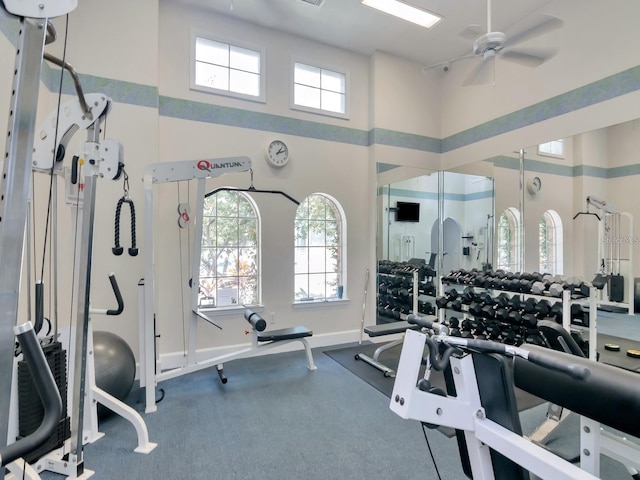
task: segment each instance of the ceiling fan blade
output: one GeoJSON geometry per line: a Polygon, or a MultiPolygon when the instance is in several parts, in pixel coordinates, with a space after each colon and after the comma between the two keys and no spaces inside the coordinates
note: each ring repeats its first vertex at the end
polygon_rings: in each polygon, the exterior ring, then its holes
{"type": "Polygon", "coordinates": [[[504,46],[514,46],[525,41],[529,40],[558,29],[562,27],[564,23],[561,19],[548,15],[543,14],[532,21],[526,29],[515,34],[507,35],[507,39],[504,46]]]}
{"type": "Polygon", "coordinates": [[[503,59],[510,62],[515,63],[528,67],[534,68],[539,66],[550,59],[555,55],[556,51],[549,51],[542,54],[529,53],[521,51],[508,50],[510,51],[503,51],[500,56],[503,59]]]}
{"type": "Polygon", "coordinates": [[[477,65],[475,65],[463,83],[463,86],[478,85],[486,83],[493,75],[494,72],[493,67],[495,57],[488,57],[490,58],[481,59],[477,65]]]}

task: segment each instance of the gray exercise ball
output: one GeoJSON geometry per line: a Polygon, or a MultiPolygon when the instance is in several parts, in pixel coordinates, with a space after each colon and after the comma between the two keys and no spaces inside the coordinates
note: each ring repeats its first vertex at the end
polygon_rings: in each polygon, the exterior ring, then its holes
{"type": "MultiPolygon", "coordinates": [[[[96,386],[119,400],[124,401],[132,389],[135,377],[136,367],[135,357],[129,345],[120,337],[112,333],[104,331],[95,331],[93,335],[94,351],[95,380],[96,386]]],[[[98,416],[103,417],[111,413],[108,409],[99,404],[98,409],[98,416]]]]}

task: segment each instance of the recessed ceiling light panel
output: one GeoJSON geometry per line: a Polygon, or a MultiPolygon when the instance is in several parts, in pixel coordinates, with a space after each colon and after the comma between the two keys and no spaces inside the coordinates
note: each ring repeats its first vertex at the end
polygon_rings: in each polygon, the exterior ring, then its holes
{"type": "Polygon", "coordinates": [[[397,0],[361,0],[362,4],[413,23],[417,24],[426,28],[431,28],[443,18],[441,17],[422,9],[417,8],[397,0]]]}

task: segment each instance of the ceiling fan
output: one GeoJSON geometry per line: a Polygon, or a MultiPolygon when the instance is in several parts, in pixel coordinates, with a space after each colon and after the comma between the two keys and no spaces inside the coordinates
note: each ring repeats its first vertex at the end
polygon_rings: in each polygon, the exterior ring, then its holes
{"type": "MultiPolygon", "coordinates": [[[[489,74],[493,74],[495,85],[495,57],[529,67],[536,67],[544,63],[555,55],[556,51],[535,51],[522,49],[518,50],[512,48],[521,43],[558,29],[563,26],[563,21],[556,17],[541,14],[530,22],[525,29],[508,36],[504,33],[499,31],[491,31],[491,0],[487,0],[487,32],[475,38],[472,53],[424,67],[423,71],[438,67],[447,72],[451,64],[458,61],[475,58],[479,60],[465,80],[463,86],[485,83],[489,74]]],[[[479,26],[474,25],[467,28],[460,34],[464,36],[477,35],[479,26]]]]}

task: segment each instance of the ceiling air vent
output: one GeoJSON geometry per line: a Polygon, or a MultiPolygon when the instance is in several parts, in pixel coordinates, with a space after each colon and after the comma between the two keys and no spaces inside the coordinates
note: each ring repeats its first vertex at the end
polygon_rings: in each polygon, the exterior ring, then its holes
{"type": "Polygon", "coordinates": [[[303,3],[304,3],[320,7],[324,0],[297,0],[299,1],[303,3]]]}

